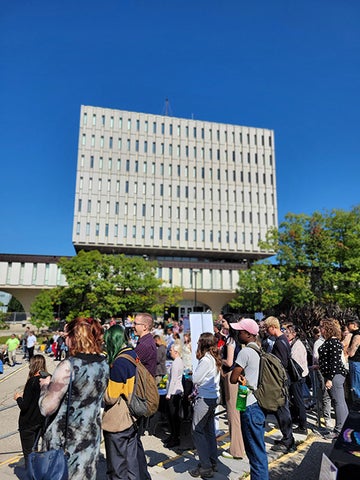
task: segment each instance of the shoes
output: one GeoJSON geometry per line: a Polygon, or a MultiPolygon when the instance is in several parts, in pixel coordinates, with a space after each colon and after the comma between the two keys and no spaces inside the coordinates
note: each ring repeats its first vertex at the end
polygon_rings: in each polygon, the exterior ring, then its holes
{"type": "Polygon", "coordinates": [[[274,441],[274,445],[281,444],[283,443],[283,439],[282,438],[280,439],[275,439],[274,441]]]}
{"type": "Polygon", "coordinates": [[[200,467],[195,468],[197,469],[190,470],[190,472],[189,472],[192,477],[211,478],[215,475],[214,474],[213,468],[209,469],[204,469],[200,467]]]}
{"type": "Polygon", "coordinates": [[[176,439],[170,439],[169,441],[165,442],[164,446],[167,448],[173,448],[180,445],[180,441],[176,439]]]}
{"type": "Polygon", "coordinates": [[[239,459],[239,460],[243,458],[241,457],[236,457],[231,454],[227,451],[225,449],[222,453],[222,455],[224,458],[231,459],[239,459]]]}
{"type": "Polygon", "coordinates": [[[333,440],[338,438],[339,434],[335,432],[329,432],[323,435],[323,437],[324,439],[329,440],[333,440]]]}
{"type": "Polygon", "coordinates": [[[272,451],[284,453],[290,453],[295,451],[296,450],[296,446],[295,443],[288,447],[282,443],[277,443],[279,444],[275,444],[269,449],[272,451]]]}
{"type": "Polygon", "coordinates": [[[293,429],[293,433],[301,434],[303,435],[307,435],[308,433],[308,432],[307,428],[301,428],[300,426],[295,429],[293,429]]]}

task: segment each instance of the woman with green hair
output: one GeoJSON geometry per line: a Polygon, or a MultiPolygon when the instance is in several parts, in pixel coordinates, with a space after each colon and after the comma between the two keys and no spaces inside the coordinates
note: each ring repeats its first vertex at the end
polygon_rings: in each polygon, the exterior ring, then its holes
{"type": "Polygon", "coordinates": [[[123,479],[134,480],[151,478],[147,470],[146,458],[140,437],[137,433],[136,420],[131,416],[125,399],[130,400],[134,387],[136,375],[136,366],[122,354],[128,355],[135,359],[139,358],[130,343],[125,330],[121,325],[114,325],[105,332],[104,341],[110,367],[110,377],[104,398],[105,406],[102,423],[106,453],[107,467],[107,479],[112,480],[123,479]]]}

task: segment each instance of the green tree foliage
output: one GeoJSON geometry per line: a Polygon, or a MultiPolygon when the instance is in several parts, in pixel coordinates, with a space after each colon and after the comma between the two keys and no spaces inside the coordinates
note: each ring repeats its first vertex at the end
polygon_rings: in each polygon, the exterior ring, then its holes
{"type": "Polygon", "coordinates": [[[275,252],[277,265],[265,265],[259,277],[258,264],[255,265],[249,270],[255,272],[253,277],[249,274],[240,272],[238,297],[235,301],[236,305],[253,304],[254,311],[262,305],[262,311],[268,305],[274,304],[277,298],[281,298],[277,306],[279,311],[288,311],[292,308],[298,308],[313,304],[335,304],[343,308],[354,308],[360,304],[360,206],[348,212],[341,210],[334,210],[323,213],[316,212],[311,215],[288,213],[278,229],[273,229],[269,231],[265,242],[260,242],[260,247],[275,252]],[[277,294],[272,300],[259,302],[259,294],[263,287],[267,290],[269,284],[273,284],[277,294]],[[272,270],[276,270],[281,282],[275,282],[272,270]],[[252,288],[245,287],[253,282],[252,288]],[[246,298],[246,294],[251,296],[252,300],[246,298]]]}
{"type": "Polygon", "coordinates": [[[10,312],[24,312],[24,309],[22,304],[13,296],[12,296],[8,305],[8,307],[7,311],[10,312]]]}
{"type": "Polygon", "coordinates": [[[59,264],[69,286],[55,289],[53,294],[61,305],[62,310],[67,310],[67,319],[71,319],[77,316],[91,316],[104,320],[114,315],[120,316],[137,311],[147,311],[151,313],[162,313],[164,304],[176,303],[181,299],[182,289],[164,288],[161,279],[157,278],[156,273],[157,263],[148,261],[141,257],[127,257],[123,255],[105,255],[95,250],[88,252],[82,251],[70,259],[61,259],[59,264]]]}
{"type": "Polygon", "coordinates": [[[38,330],[41,328],[50,326],[54,320],[53,303],[52,290],[45,290],[36,296],[36,297],[30,308],[31,322],[38,330]]]}
{"type": "Polygon", "coordinates": [[[244,270],[239,272],[239,280],[237,292],[237,297],[230,303],[230,307],[248,312],[265,311],[277,305],[282,300],[283,282],[279,270],[265,263],[254,264],[250,270],[244,270]]]}

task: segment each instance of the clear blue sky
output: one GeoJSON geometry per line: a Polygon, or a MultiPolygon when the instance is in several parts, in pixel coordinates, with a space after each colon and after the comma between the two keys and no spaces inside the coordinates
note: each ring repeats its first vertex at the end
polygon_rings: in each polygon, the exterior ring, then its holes
{"type": "Polygon", "coordinates": [[[360,157],[360,0],[100,0],[0,0],[0,142],[1,202],[0,253],[72,255],[72,227],[80,104],[159,114],[164,114],[165,98],[169,98],[172,115],[179,117],[275,129],[279,221],[288,213],[309,213],[337,208],[348,210],[359,203],[360,157]]]}

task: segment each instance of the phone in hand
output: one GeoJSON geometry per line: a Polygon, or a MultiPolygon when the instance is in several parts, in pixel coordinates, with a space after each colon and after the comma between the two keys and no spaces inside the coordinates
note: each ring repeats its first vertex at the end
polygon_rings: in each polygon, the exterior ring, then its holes
{"type": "Polygon", "coordinates": [[[39,373],[39,374],[41,378],[45,378],[51,375],[50,374],[50,373],[41,370],[39,373]]]}

